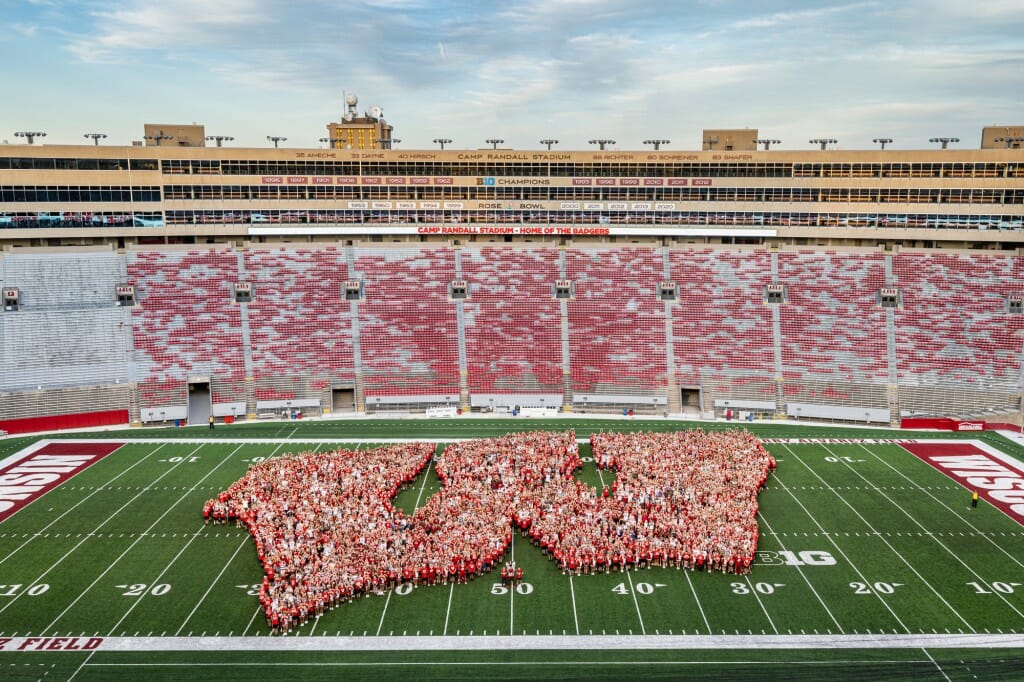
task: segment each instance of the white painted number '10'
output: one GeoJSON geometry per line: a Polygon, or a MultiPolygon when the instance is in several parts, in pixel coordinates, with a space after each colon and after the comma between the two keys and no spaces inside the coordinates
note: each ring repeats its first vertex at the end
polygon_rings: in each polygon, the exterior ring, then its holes
{"type": "Polygon", "coordinates": [[[50,588],[49,584],[40,583],[31,586],[22,591],[24,584],[6,584],[0,585],[0,597],[14,597],[21,593],[31,596],[38,596],[43,594],[50,588]]]}

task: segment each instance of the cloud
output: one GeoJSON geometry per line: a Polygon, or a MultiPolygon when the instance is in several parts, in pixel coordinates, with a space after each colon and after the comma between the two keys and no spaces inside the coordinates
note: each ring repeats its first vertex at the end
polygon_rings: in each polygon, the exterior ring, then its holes
{"type": "Polygon", "coordinates": [[[878,2],[857,2],[843,5],[828,6],[805,10],[785,11],[754,17],[733,22],[728,28],[734,30],[760,29],[791,25],[812,23],[832,15],[863,9],[878,7],[878,2]]]}
{"type": "Polygon", "coordinates": [[[92,15],[99,33],[78,36],[66,47],[83,61],[102,61],[128,59],[132,50],[184,49],[200,45],[215,46],[225,33],[236,37],[240,30],[266,23],[268,19],[267,4],[264,0],[218,0],[214,3],[203,0],[164,0],[158,3],[133,1],[108,10],[95,11],[92,15]]]}
{"type": "MultiPolygon", "coordinates": [[[[560,137],[565,148],[601,134],[625,141],[650,134],[698,141],[701,125],[750,125],[798,141],[822,133],[868,138],[881,126],[906,122],[900,111],[935,112],[935,126],[966,136],[964,107],[974,105],[974,117],[1014,116],[1024,80],[1024,6],[1017,0],[848,0],[839,4],[815,0],[774,0],[753,5],[739,0],[523,0],[513,3],[465,2],[461,0],[215,0],[101,0],[54,5],[38,0],[11,16],[9,37],[1,44],[18,46],[10,55],[65,66],[83,76],[69,86],[75,100],[127,101],[145,90],[153,103],[169,101],[190,120],[204,115],[230,124],[233,133],[275,127],[296,140],[302,133],[284,127],[306,125],[322,132],[321,111],[336,117],[343,90],[358,92],[364,102],[382,104],[406,147],[425,145],[441,134],[470,141],[498,135],[515,144],[532,144],[542,136],[560,137]]],[[[65,123],[56,114],[50,130],[65,123]]]]}

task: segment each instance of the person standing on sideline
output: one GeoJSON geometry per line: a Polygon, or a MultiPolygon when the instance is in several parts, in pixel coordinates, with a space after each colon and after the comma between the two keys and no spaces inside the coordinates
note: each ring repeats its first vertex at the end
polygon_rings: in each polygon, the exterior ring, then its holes
{"type": "Polygon", "coordinates": [[[976,491],[972,491],[971,502],[971,508],[978,508],[979,493],[975,490],[976,491]]]}
{"type": "Polygon", "coordinates": [[[208,419],[209,428],[210,430],[214,430],[215,426],[215,420],[214,416],[210,415],[208,419]]]}

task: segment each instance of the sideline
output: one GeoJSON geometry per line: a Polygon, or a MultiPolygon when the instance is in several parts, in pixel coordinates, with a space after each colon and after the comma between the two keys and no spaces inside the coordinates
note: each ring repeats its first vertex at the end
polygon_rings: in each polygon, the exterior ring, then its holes
{"type": "Polygon", "coordinates": [[[876,634],[846,635],[667,635],[443,636],[393,636],[333,637],[324,636],[192,637],[21,638],[0,639],[0,652],[66,651],[133,652],[262,651],[280,652],[291,651],[430,651],[638,649],[649,650],[738,649],[927,649],[1024,648],[1024,634],[876,634]]]}

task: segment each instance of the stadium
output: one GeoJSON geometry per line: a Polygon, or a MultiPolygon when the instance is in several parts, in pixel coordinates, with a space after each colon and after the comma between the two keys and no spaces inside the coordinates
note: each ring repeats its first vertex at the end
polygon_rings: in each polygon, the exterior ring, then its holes
{"type": "MultiPolygon", "coordinates": [[[[133,146],[0,144],[0,431],[0,571],[0,663],[5,679],[305,679],[350,675],[377,678],[666,678],[1021,679],[1024,650],[1024,479],[1021,390],[1024,373],[1024,156],[1017,127],[986,127],[978,149],[885,150],[776,150],[754,130],[704,130],[697,151],[515,150],[400,149],[379,109],[359,114],[354,96],[317,149],[208,147],[203,126],[149,124],[133,146]],[[459,447],[491,448],[509,438],[557,439],[574,458],[563,472],[595,515],[635,480],[674,463],[673,451],[635,471],[600,450],[609,433],[660,435],[696,429],[710,439],[751,432],[777,465],[753,491],[751,565],[701,569],[663,553],[628,557],[620,564],[572,565],[559,545],[510,522],[496,559],[465,578],[370,580],[348,599],[280,628],[262,601],[277,576],[243,504],[204,522],[204,504],[227,503],[245,478],[290,461],[389,462],[388,447],[428,454],[376,493],[398,518],[419,519],[447,493],[459,447]],[[522,575],[507,583],[496,567],[514,561],[522,575]]],[[[535,512],[551,501],[528,498],[529,480],[515,502],[535,512]]],[[[492,492],[511,485],[504,473],[489,484],[492,492]]]]}

